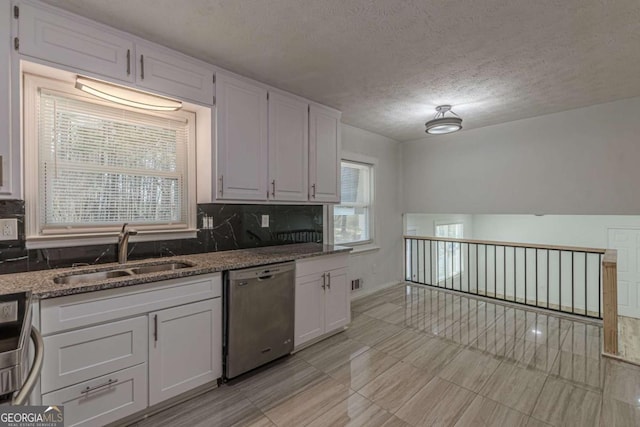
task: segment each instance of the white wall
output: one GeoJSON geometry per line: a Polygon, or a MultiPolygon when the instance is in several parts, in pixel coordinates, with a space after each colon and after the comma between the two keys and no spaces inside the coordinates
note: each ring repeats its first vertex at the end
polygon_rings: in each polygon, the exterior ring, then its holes
{"type": "Polygon", "coordinates": [[[546,215],[542,216],[528,215],[497,215],[483,214],[478,215],[460,214],[405,214],[405,233],[415,232],[417,236],[434,236],[434,224],[447,221],[464,223],[464,238],[480,240],[486,240],[551,245],[574,246],[597,248],[608,248],[608,229],[640,229],[640,215],[546,215]]]}
{"type": "Polygon", "coordinates": [[[404,195],[404,212],[457,213],[488,213],[601,214],[640,214],[640,200],[638,186],[640,179],[640,97],[614,102],[442,136],[436,136],[402,144],[402,167],[404,195]]]}
{"type": "Polygon", "coordinates": [[[640,216],[600,215],[546,215],[541,217],[530,215],[473,215],[473,239],[506,241],[528,243],[590,247],[595,248],[608,248],[608,230],[611,228],[640,229],[640,216]]]}
{"type": "Polygon", "coordinates": [[[405,234],[420,236],[435,236],[435,226],[439,224],[454,223],[463,223],[463,238],[473,239],[473,215],[463,214],[408,214],[404,216],[405,220],[405,234]]]}
{"type": "Polygon", "coordinates": [[[350,279],[361,278],[365,281],[361,293],[367,293],[391,283],[396,283],[402,280],[403,243],[402,236],[403,230],[401,205],[401,186],[400,177],[401,163],[399,143],[391,139],[351,126],[342,124],[342,147],[345,152],[356,153],[376,158],[378,162],[375,172],[375,208],[374,212],[375,228],[375,244],[379,249],[365,252],[352,254],[349,269],[350,279]]]}

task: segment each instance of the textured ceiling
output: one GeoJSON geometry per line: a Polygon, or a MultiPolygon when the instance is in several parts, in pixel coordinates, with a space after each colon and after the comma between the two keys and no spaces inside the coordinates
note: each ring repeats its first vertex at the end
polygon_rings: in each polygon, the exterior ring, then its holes
{"type": "Polygon", "coordinates": [[[449,103],[464,120],[465,129],[473,128],[640,95],[640,0],[493,0],[471,1],[385,0],[44,0],[50,3],[178,50],[236,72],[342,110],[344,122],[402,141],[424,137],[424,122],[432,116],[435,105],[449,103]]]}

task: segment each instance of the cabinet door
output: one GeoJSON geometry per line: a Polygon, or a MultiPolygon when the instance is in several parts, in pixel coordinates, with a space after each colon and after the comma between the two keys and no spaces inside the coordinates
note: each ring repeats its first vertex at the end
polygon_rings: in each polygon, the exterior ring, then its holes
{"type": "Polygon", "coordinates": [[[10,58],[10,44],[6,41],[10,40],[11,5],[7,2],[0,5],[0,39],[4,41],[0,46],[0,58],[5,58],[0,64],[0,197],[4,197],[11,196],[12,191],[11,180],[11,146],[10,123],[10,67],[11,63],[10,58]]]}
{"type": "Polygon", "coordinates": [[[310,137],[309,141],[310,147],[309,176],[309,200],[313,202],[320,202],[340,203],[340,174],[341,138],[340,113],[317,105],[311,105],[309,114],[310,122],[310,137]]]}
{"type": "Polygon", "coordinates": [[[277,93],[271,91],[268,102],[269,138],[268,140],[269,152],[269,199],[281,201],[308,201],[308,104],[292,97],[277,93]]]}
{"type": "Polygon", "coordinates": [[[267,127],[267,90],[260,86],[219,73],[216,79],[217,140],[217,198],[225,200],[267,200],[267,164],[268,160],[267,147],[268,136],[267,127]]]}
{"type": "Polygon", "coordinates": [[[149,405],[155,404],[221,377],[222,369],[222,320],[221,297],[168,309],[149,314],[149,405]]]}
{"type": "Polygon", "coordinates": [[[137,82],[139,86],[182,99],[189,99],[209,105],[213,105],[214,87],[212,69],[184,57],[177,53],[173,54],[169,51],[161,48],[137,43],[136,50],[138,60],[137,67],[137,82]]]}
{"type": "Polygon", "coordinates": [[[72,18],[63,14],[52,13],[46,10],[21,3],[18,25],[18,31],[20,43],[19,48],[20,53],[86,71],[127,81],[133,81],[133,42],[110,32],[97,24],[80,18],[72,18]]]}
{"type": "Polygon", "coordinates": [[[296,278],[295,313],[294,342],[294,346],[297,347],[323,334],[324,332],[324,299],[323,280],[319,273],[313,275],[296,278]]]}
{"type": "Polygon", "coordinates": [[[350,289],[347,278],[347,269],[343,268],[342,269],[334,270],[327,272],[327,285],[325,293],[325,321],[324,323],[325,333],[341,328],[350,322],[350,289]]]}

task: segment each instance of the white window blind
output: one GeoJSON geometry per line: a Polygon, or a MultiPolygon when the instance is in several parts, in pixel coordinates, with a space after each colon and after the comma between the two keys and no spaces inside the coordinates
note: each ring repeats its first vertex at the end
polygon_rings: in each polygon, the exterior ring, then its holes
{"type": "Polygon", "coordinates": [[[371,200],[373,166],[369,164],[347,161],[341,161],[341,204],[334,207],[334,243],[339,244],[362,243],[371,241],[371,200]]]}
{"type": "Polygon", "coordinates": [[[188,122],[179,116],[170,118],[110,106],[46,89],[40,89],[38,107],[38,148],[40,233],[45,234],[77,233],[82,229],[97,229],[127,223],[143,225],[165,225],[186,226],[188,222],[187,151],[190,136],[188,122]]]}

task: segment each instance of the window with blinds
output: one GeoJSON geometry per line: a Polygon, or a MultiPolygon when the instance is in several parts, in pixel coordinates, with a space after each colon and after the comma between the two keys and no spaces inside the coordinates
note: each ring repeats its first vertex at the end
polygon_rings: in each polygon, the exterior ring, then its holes
{"type": "Polygon", "coordinates": [[[177,230],[189,228],[189,194],[188,170],[190,141],[194,129],[189,123],[190,117],[188,112],[153,113],[126,108],[73,93],[73,89],[61,91],[38,86],[34,97],[37,114],[36,130],[37,148],[31,151],[37,154],[37,197],[33,195],[32,200],[37,201],[38,235],[65,235],[109,231],[116,229],[124,223],[130,223],[140,230],[177,230]]]}
{"type": "Polygon", "coordinates": [[[341,203],[334,207],[334,244],[347,244],[366,243],[371,241],[372,227],[371,202],[373,165],[369,164],[349,161],[341,161],[341,203]]]}

